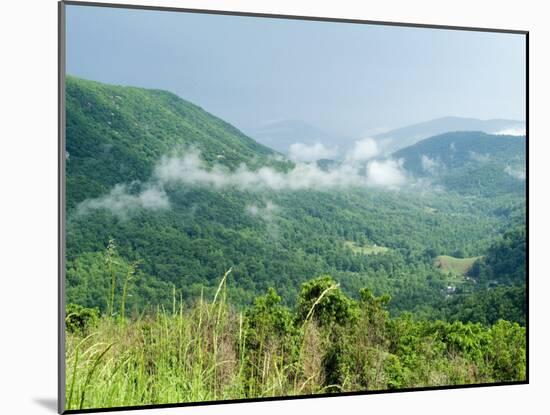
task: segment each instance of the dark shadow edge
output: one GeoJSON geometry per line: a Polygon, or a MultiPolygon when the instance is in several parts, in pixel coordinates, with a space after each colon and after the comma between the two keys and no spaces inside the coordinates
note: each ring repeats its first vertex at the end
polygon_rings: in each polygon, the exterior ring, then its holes
{"type": "Polygon", "coordinates": [[[343,18],[336,18],[317,16],[289,15],[283,14],[235,11],[208,9],[185,8],[162,6],[154,6],[130,4],[118,3],[105,3],[67,0],[61,2],[67,5],[112,8],[122,8],[126,9],[192,13],[249,17],[260,17],[277,19],[300,20],[326,22],[379,25],[421,28],[450,30],[471,31],[517,34],[527,34],[529,30],[491,28],[485,27],[475,27],[451,25],[443,25],[409,22],[411,23],[390,21],[343,18]]]}
{"type": "Polygon", "coordinates": [[[57,289],[58,301],[58,322],[57,331],[58,351],[57,362],[58,366],[57,393],[57,409],[58,413],[62,413],[65,409],[66,378],[65,363],[65,271],[65,159],[65,88],[66,68],[65,64],[66,52],[66,11],[64,2],[58,2],[58,72],[57,76],[58,88],[58,152],[57,156],[58,172],[57,183],[58,187],[57,191],[58,209],[57,213],[58,227],[57,241],[58,249],[58,285],[57,289]]]}
{"type": "Polygon", "coordinates": [[[361,391],[330,393],[287,396],[279,396],[256,398],[249,398],[192,402],[161,404],[127,406],[100,408],[96,408],[73,410],[65,410],[62,414],[96,413],[94,412],[111,412],[133,410],[174,408],[183,407],[190,407],[245,403],[259,402],[282,401],[323,398],[359,396],[400,393],[431,391],[437,391],[489,387],[526,385],[530,383],[526,380],[518,381],[457,385],[410,388],[382,390],[368,391],[361,391]]]}

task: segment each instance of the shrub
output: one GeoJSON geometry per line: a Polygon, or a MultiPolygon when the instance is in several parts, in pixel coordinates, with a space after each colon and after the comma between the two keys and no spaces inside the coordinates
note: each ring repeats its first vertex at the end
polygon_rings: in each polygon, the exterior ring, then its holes
{"type": "Polygon", "coordinates": [[[83,333],[96,326],[99,320],[100,313],[98,308],[89,308],[76,304],[68,304],[66,307],[66,316],[65,320],[67,333],[83,333]]]}
{"type": "Polygon", "coordinates": [[[343,293],[339,288],[338,284],[328,275],[324,275],[302,284],[301,290],[298,301],[298,317],[302,322],[309,318],[314,318],[321,327],[335,324],[344,326],[356,321],[358,314],[358,309],[357,304],[343,293]]]}

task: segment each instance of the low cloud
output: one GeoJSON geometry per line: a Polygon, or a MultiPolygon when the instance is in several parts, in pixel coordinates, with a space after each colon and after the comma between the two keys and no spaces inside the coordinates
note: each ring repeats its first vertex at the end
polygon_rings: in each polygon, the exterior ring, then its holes
{"type": "Polygon", "coordinates": [[[383,187],[395,189],[400,187],[406,184],[407,178],[403,168],[403,160],[385,159],[387,160],[375,160],[368,163],[367,168],[368,185],[376,187],[383,187]]]}
{"type": "MultiPolygon", "coordinates": [[[[366,163],[342,163],[328,170],[322,169],[315,163],[297,162],[293,168],[287,171],[280,171],[266,166],[253,171],[243,163],[234,171],[219,163],[208,165],[197,150],[189,149],[177,155],[166,156],[161,159],[154,170],[153,176],[148,183],[117,184],[107,195],[81,202],[78,207],[78,213],[83,214],[94,210],[105,209],[120,217],[125,217],[131,212],[137,209],[160,210],[170,208],[170,202],[168,196],[164,190],[164,185],[184,185],[208,187],[217,189],[228,188],[250,191],[287,191],[310,190],[329,191],[355,187],[372,187],[396,189],[408,184],[408,179],[403,167],[403,160],[385,159],[372,160],[366,163]]],[[[266,202],[265,206],[250,205],[245,209],[249,214],[269,220],[278,208],[271,202],[266,202]]]]}
{"type": "Polygon", "coordinates": [[[271,201],[267,201],[264,206],[256,204],[251,204],[247,205],[245,209],[247,213],[252,216],[257,217],[268,222],[271,222],[275,213],[279,210],[279,206],[278,206],[271,201]]]}
{"type": "Polygon", "coordinates": [[[96,210],[105,209],[120,217],[125,217],[132,211],[139,209],[159,210],[166,209],[170,207],[168,196],[160,186],[156,185],[148,184],[140,192],[132,192],[132,188],[140,184],[136,182],[129,185],[123,184],[118,184],[106,195],[96,198],[86,200],[80,203],[77,208],[77,213],[84,214],[92,210],[96,210]]]}
{"type": "Polygon", "coordinates": [[[423,170],[427,173],[432,174],[436,174],[439,169],[441,168],[441,164],[438,160],[430,158],[429,156],[425,155],[421,155],[421,165],[423,170]]]}
{"type": "Polygon", "coordinates": [[[273,201],[267,200],[263,206],[260,204],[250,204],[245,207],[245,211],[250,215],[259,220],[265,222],[267,234],[273,239],[278,239],[280,235],[279,228],[277,223],[276,216],[280,209],[280,207],[272,202],[273,201]]]}
{"type": "Polygon", "coordinates": [[[155,179],[162,183],[169,183],[206,186],[217,188],[233,187],[242,190],[257,191],[268,190],[272,191],[313,189],[320,190],[327,190],[351,187],[371,186],[395,188],[406,183],[406,176],[402,166],[402,161],[396,161],[391,159],[371,161],[366,166],[367,175],[360,174],[360,169],[358,165],[344,163],[329,170],[323,170],[314,163],[297,163],[290,171],[282,172],[270,167],[265,167],[252,171],[243,163],[234,172],[219,163],[210,168],[201,158],[199,153],[195,151],[190,151],[181,156],[164,157],[155,170],[155,179]]]}
{"type": "Polygon", "coordinates": [[[512,168],[511,166],[506,166],[504,170],[506,174],[507,174],[519,180],[525,180],[526,178],[526,173],[524,170],[516,168],[512,168]]]}
{"type": "Polygon", "coordinates": [[[524,136],[526,135],[526,131],[525,127],[520,127],[518,128],[509,128],[497,131],[498,132],[494,132],[491,134],[498,135],[503,135],[520,136],[524,136]]]}
{"type": "Polygon", "coordinates": [[[473,151],[470,151],[469,154],[470,158],[475,161],[480,162],[482,163],[487,162],[490,160],[490,155],[488,154],[483,154],[477,153],[473,151]]]}
{"type": "Polygon", "coordinates": [[[356,141],[352,149],[348,151],[345,157],[345,161],[349,163],[353,163],[371,160],[381,154],[381,150],[379,144],[375,139],[371,138],[367,138],[360,140],[356,141]]]}
{"type": "Polygon", "coordinates": [[[289,147],[289,158],[294,161],[311,162],[323,159],[329,159],[334,158],[338,155],[338,151],[336,147],[327,147],[321,143],[316,143],[309,145],[302,143],[298,142],[293,144],[289,147]]]}

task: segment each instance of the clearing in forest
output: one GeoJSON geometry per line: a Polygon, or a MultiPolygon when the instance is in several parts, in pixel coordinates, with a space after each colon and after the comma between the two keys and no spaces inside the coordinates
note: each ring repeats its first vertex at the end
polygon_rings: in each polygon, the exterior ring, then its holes
{"type": "Polygon", "coordinates": [[[466,275],[471,268],[475,261],[481,258],[481,256],[472,257],[466,258],[458,258],[450,256],[444,255],[440,255],[435,258],[434,262],[434,266],[439,269],[443,272],[449,272],[453,274],[460,275],[466,275]]]}

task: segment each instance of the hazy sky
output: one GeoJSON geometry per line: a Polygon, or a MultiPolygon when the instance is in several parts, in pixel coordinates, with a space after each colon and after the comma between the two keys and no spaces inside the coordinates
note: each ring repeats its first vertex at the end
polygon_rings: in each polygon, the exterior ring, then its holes
{"type": "Polygon", "coordinates": [[[384,129],[389,129],[448,115],[482,118],[506,118],[523,120],[525,108],[525,37],[519,35],[323,22],[319,22],[120,9],[67,5],[67,72],[72,75],[108,83],[167,89],[243,129],[249,129],[275,120],[292,119],[303,120],[329,132],[357,138],[384,129]]]}

